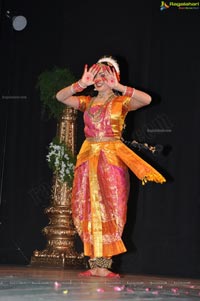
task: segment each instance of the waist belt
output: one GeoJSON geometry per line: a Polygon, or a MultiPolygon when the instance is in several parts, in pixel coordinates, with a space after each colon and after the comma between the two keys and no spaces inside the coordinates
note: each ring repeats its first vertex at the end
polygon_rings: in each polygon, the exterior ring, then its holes
{"type": "Polygon", "coordinates": [[[111,141],[115,141],[120,140],[120,138],[112,137],[87,137],[86,140],[90,142],[104,142],[109,141],[107,142],[111,141]]]}

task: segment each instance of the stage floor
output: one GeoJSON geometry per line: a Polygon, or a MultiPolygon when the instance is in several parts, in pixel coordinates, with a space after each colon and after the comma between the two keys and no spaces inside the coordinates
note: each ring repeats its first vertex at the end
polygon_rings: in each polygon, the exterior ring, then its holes
{"type": "Polygon", "coordinates": [[[200,280],[196,279],[174,278],[144,275],[133,275],[129,274],[121,275],[121,279],[109,279],[97,277],[89,277],[85,278],[78,276],[79,270],[73,270],[53,268],[46,268],[26,266],[10,266],[0,265],[0,301],[47,301],[74,300],[78,301],[103,300],[115,301],[126,300],[138,300],[143,301],[148,300],[161,301],[191,301],[200,299],[200,280]]]}

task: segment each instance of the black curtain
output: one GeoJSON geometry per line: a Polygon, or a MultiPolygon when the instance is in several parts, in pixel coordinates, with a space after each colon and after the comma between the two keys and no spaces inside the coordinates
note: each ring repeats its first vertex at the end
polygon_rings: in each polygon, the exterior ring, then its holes
{"type": "MultiPolygon", "coordinates": [[[[91,1],[77,2],[59,1],[55,4],[44,1],[13,1],[4,0],[1,13],[1,116],[0,154],[1,178],[1,223],[0,227],[1,243],[1,263],[28,263],[34,250],[45,248],[46,241],[40,231],[49,222],[43,211],[49,204],[52,173],[47,166],[46,157],[48,144],[55,135],[56,129],[56,121],[48,118],[42,107],[36,87],[37,78],[41,72],[54,66],[67,67],[79,78],[83,71],[84,64],[92,65],[102,56],[109,54],[117,58],[121,67],[121,82],[146,91],[151,94],[153,100],[149,106],[128,114],[124,136],[129,140],[136,140],[154,145],[159,144],[163,145],[163,152],[157,155],[140,154],[162,172],[167,178],[167,184],[149,183],[143,187],[131,173],[131,190],[128,206],[127,222],[124,232],[124,239],[129,252],[115,258],[116,268],[122,272],[198,277],[200,262],[199,218],[200,212],[200,193],[199,182],[200,164],[199,159],[200,145],[198,137],[200,104],[199,103],[199,73],[200,69],[199,9],[179,9],[175,6],[160,10],[162,1],[130,2],[102,1],[98,4],[91,1]],[[28,18],[28,26],[21,32],[14,31],[9,20],[5,17],[4,11],[8,8],[23,14],[28,18]]],[[[77,149],[79,149],[84,137],[83,132],[82,113],[78,117],[77,149]]]]}

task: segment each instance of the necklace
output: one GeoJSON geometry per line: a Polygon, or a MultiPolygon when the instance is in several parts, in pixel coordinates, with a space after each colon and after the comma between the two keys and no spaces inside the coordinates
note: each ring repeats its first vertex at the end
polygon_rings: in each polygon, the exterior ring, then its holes
{"type": "MultiPolygon", "coordinates": [[[[103,98],[106,97],[106,93],[105,95],[106,92],[98,92],[98,95],[95,97],[99,98],[103,98]]],[[[113,92],[111,92],[111,95],[113,95],[113,92]]]]}
{"type": "Polygon", "coordinates": [[[91,112],[91,108],[95,100],[95,98],[93,98],[91,102],[89,104],[87,112],[89,116],[93,119],[94,122],[99,122],[101,119],[101,115],[103,111],[106,106],[110,101],[111,99],[115,97],[115,94],[112,93],[99,109],[94,113],[91,112]]]}

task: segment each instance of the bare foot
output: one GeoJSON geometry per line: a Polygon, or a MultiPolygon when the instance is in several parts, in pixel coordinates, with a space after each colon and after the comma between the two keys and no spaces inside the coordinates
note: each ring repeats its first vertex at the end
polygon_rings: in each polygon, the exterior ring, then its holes
{"type": "Polygon", "coordinates": [[[109,270],[105,268],[97,268],[95,272],[95,276],[103,277],[114,278],[120,278],[119,274],[114,273],[109,270]]]}
{"type": "Polygon", "coordinates": [[[89,269],[89,270],[79,273],[79,276],[86,276],[84,277],[91,276],[96,276],[96,269],[89,269]]]}
{"type": "Polygon", "coordinates": [[[120,275],[112,272],[109,270],[105,268],[93,268],[95,269],[90,269],[84,272],[79,273],[79,276],[87,277],[94,276],[100,277],[115,278],[120,278],[120,275]]]}

